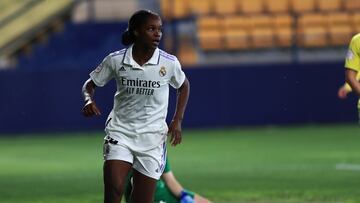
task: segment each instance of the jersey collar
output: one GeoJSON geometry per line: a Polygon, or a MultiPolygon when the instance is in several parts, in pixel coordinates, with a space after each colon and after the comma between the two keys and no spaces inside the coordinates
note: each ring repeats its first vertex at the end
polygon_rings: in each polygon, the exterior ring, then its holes
{"type": "MultiPolygon", "coordinates": [[[[141,68],[135,61],[132,56],[132,52],[133,44],[127,48],[125,54],[123,61],[123,64],[129,65],[129,66],[141,68]]],[[[160,52],[159,48],[156,48],[152,56],[144,65],[157,65],[159,64],[160,52]]]]}

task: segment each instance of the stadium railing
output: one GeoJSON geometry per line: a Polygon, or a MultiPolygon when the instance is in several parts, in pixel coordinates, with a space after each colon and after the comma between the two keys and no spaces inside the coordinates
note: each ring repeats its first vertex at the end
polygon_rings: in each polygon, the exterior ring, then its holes
{"type": "Polygon", "coordinates": [[[41,1],[37,0],[19,1],[11,1],[6,0],[5,3],[11,12],[8,12],[6,15],[2,14],[3,18],[1,18],[0,29],[1,36],[0,41],[0,56],[6,57],[13,54],[23,47],[36,38],[38,34],[43,32],[44,27],[52,23],[56,22],[57,18],[66,10],[67,10],[72,6],[75,1],[73,0],[53,0],[41,1]]]}

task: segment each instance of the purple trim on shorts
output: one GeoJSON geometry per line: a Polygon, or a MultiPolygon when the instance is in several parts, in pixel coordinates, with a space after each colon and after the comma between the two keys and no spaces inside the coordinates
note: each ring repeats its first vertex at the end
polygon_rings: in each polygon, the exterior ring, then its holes
{"type": "Polygon", "coordinates": [[[162,174],[165,168],[166,163],[166,159],[167,151],[166,144],[164,141],[163,146],[163,153],[161,159],[162,157],[162,162],[160,166],[160,170],[162,174]]]}

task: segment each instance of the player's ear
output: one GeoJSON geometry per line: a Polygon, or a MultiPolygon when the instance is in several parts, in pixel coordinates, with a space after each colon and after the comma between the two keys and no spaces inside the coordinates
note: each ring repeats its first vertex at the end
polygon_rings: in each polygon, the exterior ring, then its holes
{"type": "Polygon", "coordinates": [[[134,33],[134,34],[137,38],[139,35],[138,31],[135,30],[134,33]]]}

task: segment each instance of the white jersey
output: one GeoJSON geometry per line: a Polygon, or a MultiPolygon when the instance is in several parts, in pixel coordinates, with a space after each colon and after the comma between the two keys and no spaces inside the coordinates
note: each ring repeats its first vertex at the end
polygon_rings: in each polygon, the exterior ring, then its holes
{"type": "Polygon", "coordinates": [[[148,62],[141,66],[136,63],[132,56],[132,47],[109,54],[95,70],[90,73],[90,77],[96,85],[102,87],[109,81],[114,78],[117,84],[117,90],[114,97],[114,104],[106,122],[105,133],[135,151],[144,151],[158,146],[164,143],[166,140],[168,128],[165,120],[167,115],[169,91],[169,84],[176,89],[182,85],[185,79],[185,75],[177,58],[157,48],[148,62]]]}

